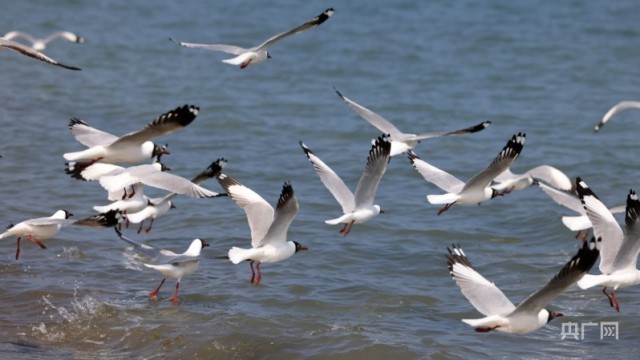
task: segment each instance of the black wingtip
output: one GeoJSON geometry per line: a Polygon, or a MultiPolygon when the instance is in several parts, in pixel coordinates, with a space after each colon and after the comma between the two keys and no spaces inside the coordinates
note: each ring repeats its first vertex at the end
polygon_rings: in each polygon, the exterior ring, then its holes
{"type": "Polygon", "coordinates": [[[596,199],[600,199],[598,197],[581,178],[580,176],[576,177],[576,191],[581,200],[585,197],[588,196],[592,196],[596,198],[596,199]]]}
{"type": "Polygon", "coordinates": [[[285,181],[277,204],[277,208],[281,208],[286,205],[288,201],[292,198],[293,198],[294,194],[293,188],[290,182],[291,181],[285,181]]]}
{"type": "Polygon", "coordinates": [[[335,11],[333,7],[326,9],[324,12],[317,16],[316,25],[320,25],[331,17],[335,11]]]}
{"type": "Polygon", "coordinates": [[[334,86],[333,88],[335,92],[336,92],[340,99],[344,101],[345,99],[344,97],[339,90],[336,90],[338,89],[334,86]]]}

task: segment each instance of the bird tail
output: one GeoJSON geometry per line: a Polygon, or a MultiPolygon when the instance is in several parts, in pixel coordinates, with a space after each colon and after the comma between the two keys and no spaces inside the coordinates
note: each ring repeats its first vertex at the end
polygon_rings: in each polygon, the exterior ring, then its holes
{"type": "Polygon", "coordinates": [[[448,194],[436,195],[427,195],[427,201],[432,204],[447,204],[452,203],[458,200],[459,196],[457,194],[451,193],[446,193],[448,194]]]}
{"type": "Polygon", "coordinates": [[[244,53],[234,58],[233,58],[222,60],[222,62],[233,65],[241,65],[247,61],[251,55],[251,53],[244,53]]]}
{"type": "Polygon", "coordinates": [[[606,282],[606,277],[602,275],[597,275],[585,274],[577,283],[577,285],[582,289],[586,289],[602,284],[605,280],[606,282]]]}
{"type": "Polygon", "coordinates": [[[563,216],[562,219],[563,224],[572,231],[579,231],[587,229],[592,227],[592,224],[589,219],[587,215],[583,215],[581,216],[563,216]]]}
{"type": "Polygon", "coordinates": [[[252,254],[252,249],[244,249],[236,247],[232,247],[229,251],[228,253],[228,257],[231,262],[235,264],[237,264],[250,258],[252,254]]]}

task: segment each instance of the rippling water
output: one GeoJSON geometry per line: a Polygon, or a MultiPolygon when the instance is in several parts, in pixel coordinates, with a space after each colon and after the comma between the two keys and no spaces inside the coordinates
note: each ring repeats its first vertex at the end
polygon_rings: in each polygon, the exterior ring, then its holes
{"type": "MultiPolygon", "coordinates": [[[[598,290],[572,289],[552,302],[553,308],[569,315],[530,335],[518,336],[498,333],[478,334],[458,319],[479,316],[450,279],[444,259],[447,244],[460,243],[478,270],[517,303],[543,284],[574,254],[579,245],[559,220],[567,212],[534,188],[474,207],[455,207],[440,217],[423,196],[440,191],[423,181],[402,155],[392,160],[376,197],[387,213],[355,228],[346,239],[322,221],[339,215],[339,208],[317,177],[297,144],[302,139],[353,188],[362,170],[370,140],[379,134],[336,97],[332,87],[395,122],[401,130],[418,132],[453,129],[490,119],[494,125],[477,135],[424,141],[416,151],[422,158],[465,179],[488,164],[514,132],[526,131],[528,143],[512,170],[519,172],[547,162],[573,177],[582,176],[607,205],[622,204],[629,188],[638,188],[637,111],[622,112],[598,135],[591,129],[608,108],[619,101],[639,98],[638,2],[528,2],[370,1],[365,3],[289,2],[149,1],[145,2],[57,0],[35,4],[16,1],[2,8],[0,33],[19,28],[39,36],[65,28],[87,37],[86,44],[52,43],[45,52],[59,61],[84,68],[81,72],[66,71],[5,51],[0,53],[2,70],[0,190],[0,220],[8,223],[48,215],[62,207],[75,213],[76,219],[93,214],[90,206],[107,203],[98,184],[78,182],[64,175],[62,153],[82,148],[66,129],[69,118],[78,116],[96,127],[119,135],[135,130],[162,113],[189,102],[202,108],[196,121],[184,130],[164,138],[173,154],[165,160],[175,173],[189,178],[218,157],[229,157],[227,172],[275,204],[284,180],[292,181],[301,209],[288,234],[311,249],[286,261],[263,266],[264,280],[258,288],[249,285],[249,267],[215,259],[233,246],[248,245],[249,233],[243,211],[227,199],[176,199],[177,209],[158,221],[148,236],[128,230],[129,237],[180,252],[197,236],[211,241],[198,272],[182,281],[180,304],[148,304],[147,297],[162,275],[129,262],[125,245],[109,230],[64,228],[44,251],[26,242],[19,262],[14,261],[15,239],[4,239],[0,259],[0,358],[278,358],[498,358],[585,357],[614,354],[630,359],[638,351],[639,288],[620,290],[621,314],[614,313],[598,290]],[[220,62],[226,55],[176,47],[167,37],[194,42],[227,42],[250,46],[306,20],[330,6],[337,8],[334,16],[320,27],[283,41],[271,49],[273,60],[242,71],[220,62]],[[619,340],[600,339],[597,327],[588,327],[585,340],[561,339],[562,322],[619,321],[619,340]]],[[[167,282],[160,295],[169,298],[174,282],[167,282]]]]}

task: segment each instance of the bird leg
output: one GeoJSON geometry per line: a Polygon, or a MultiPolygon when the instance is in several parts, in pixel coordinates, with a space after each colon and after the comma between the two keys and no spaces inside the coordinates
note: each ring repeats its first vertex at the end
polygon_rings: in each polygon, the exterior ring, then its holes
{"type": "Polygon", "coordinates": [[[614,303],[614,307],[617,312],[621,311],[620,310],[620,306],[618,301],[615,295],[615,287],[614,290],[611,291],[611,295],[613,299],[614,303]]]}
{"type": "Polygon", "coordinates": [[[343,229],[339,232],[342,233],[345,238],[350,232],[352,227],[355,222],[355,220],[353,220],[349,223],[345,223],[343,229]]]}
{"type": "Polygon", "coordinates": [[[575,236],[575,239],[578,239],[580,236],[582,232],[581,230],[578,230],[575,236]]]}
{"type": "Polygon", "coordinates": [[[442,213],[446,211],[456,203],[454,201],[453,203],[449,203],[444,206],[444,207],[439,210],[437,214],[438,216],[442,214],[442,213]]]}
{"type": "Polygon", "coordinates": [[[17,245],[16,256],[16,260],[18,260],[20,252],[20,242],[21,238],[20,235],[17,239],[17,245]]]}
{"type": "Polygon", "coordinates": [[[250,262],[250,266],[252,274],[251,279],[251,284],[254,284],[255,274],[253,266],[254,262],[252,259],[250,262]]]}
{"type": "Polygon", "coordinates": [[[129,228],[130,222],[127,216],[127,210],[124,210],[123,212],[123,216],[124,216],[126,220],[125,223],[125,227],[128,228],[129,228]]]}
{"type": "Polygon", "coordinates": [[[131,186],[131,191],[128,196],[128,198],[131,198],[136,194],[135,187],[131,186]]]}
{"type": "Polygon", "coordinates": [[[496,326],[492,327],[479,327],[474,330],[477,332],[488,332],[493,330],[497,328],[499,326],[496,326]]]}
{"type": "Polygon", "coordinates": [[[150,221],[149,225],[145,230],[146,233],[149,233],[152,227],[154,221],[153,217],[150,221]]]}
{"type": "Polygon", "coordinates": [[[605,287],[602,289],[602,293],[606,295],[609,301],[611,307],[614,307],[614,305],[613,301],[611,297],[606,291],[606,287],[605,287]]]}
{"type": "Polygon", "coordinates": [[[260,270],[260,266],[261,262],[257,262],[256,268],[258,275],[254,285],[258,286],[260,282],[262,278],[262,276],[260,270]]]}
{"type": "Polygon", "coordinates": [[[588,230],[585,230],[585,232],[582,238],[583,241],[586,241],[587,240],[589,235],[590,229],[586,229],[588,230]]]}
{"type": "Polygon", "coordinates": [[[240,66],[241,69],[244,69],[249,66],[249,65],[251,61],[250,59],[249,61],[242,63],[240,66]]]}
{"type": "Polygon", "coordinates": [[[178,300],[177,296],[179,287],[179,282],[177,282],[176,285],[175,291],[171,300],[174,305],[176,305],[178,304],[178,300]]]}
{"type": "Polygon", "coordinates": [[[137,231],[138,235],[140,233],[143,227],[144,219],[140,224],[139,229],[137,231]]]}
{"type": "Polygon", "coordinates": [[[343,227],[340,231],[339,233],[342,234],[344,233],[347,227],[348,223],[345,223],[343,227]]]}
{"type": "Polygon", "coordinates": [[[41,242],[37,239],[33,237],[30,235],[28,235],[27,238],[30,241],[35,243],[40,246],[41,249],[46,249],[46,246],[41,242]]]}
{"type": "Polygon", "coordinates": [[[156,298],[158,293],[161,287],[164,283],[166,279],[167,278],[163,278],[163,279],[159,285],[156,290],[152,291],[149,296],[149,300],[157,299],[156,298]]]}

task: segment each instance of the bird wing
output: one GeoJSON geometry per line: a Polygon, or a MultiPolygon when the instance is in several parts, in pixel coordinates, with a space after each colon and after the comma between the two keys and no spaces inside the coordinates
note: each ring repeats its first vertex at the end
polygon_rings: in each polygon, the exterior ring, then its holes
{"type": "Polygon", "coordinates": [[[593,226],[593,233],[599,243],[599,247],[601,258],[599,269],[604,274],[609,274],[614,271],[619,269],[614,266],[615,259],[621,248],[623,240],[623,232],[613,215],[579,176],[576,181],[576,189],[588,216],[593,226]]]}
{"type": "Polygon", "coordinates": [[[346,97],[342,95],[339,91],[334,88],[339,97],[353,109],[364,119],[379,130],[384,134],[389,134],[393,140],[401,141],[409,135],[403,133],[387,120],[381,116],[374,112],[360,105],[346,97]]]}
{"type": "Polygon", "coordinates": [[[484,122],[465,128],[451,131],[441,132],[431,132],[419,134],[414,136],[411,140],[421,140],[426,139],[446,136],[453,135],[460,135],[473,133],[481,131],[485,129],[491,125],[491,121],[484,121],[484,122]]]}
{"type": "Polygon", "coordinates": [[[615,259],[612,267],[618,269],[630,269],[635,270],[638,257],[640,250],[640,202],[634,190],[630,190],[627,199],[627,203],[625,215],[625,233],[621,247],[615,259]]]}
{"type": "Polygon", "coordinates": [[[137,180],[145,185],[162,189],[168,191],[197,198],[210,197],[218,197],[220,194],[204,188],[199,185],[193,183],[187,179],[182,177],[165,172],[159,171],[152,172],[132,170],[128,172],[132,178],[137,180]]]}
{"type": "Polygon", "coordinates": [[[1,37],[7,40],[12,40],[18,38],[22,38],[28,41],[32,44],[36,42],[37,41],[34,37],[27,33],[20,31],[10,31],[1,37]]]}
{"type": "Polygon", "coordinates": [[[474,187],[485,188],[499,175],[510,167],[513,162],[519,155],[523,148],[524,143],[526,139],[526,134],[522,133],[519,133],[511,138],[497,156],[486,169],[476,174],[468,180],[462,190],[474,187]]]}
{"type": "Polygon", "coordinates": [[[236,180],[224,174],[220,174],[217,178],[220,185],[236,204],[245,211],[250,229],[252,242],[252,247],[257,247],[261,246],[261,242],[268,232],[274,220],[274,209],[258,194],[236,180]]]}
{"type": "Polygon", "coordinates": [[[102,146],[107,146],[117,140],[118,137],[109,133],[97,129],[90,126],[84,121],[77,118],[72,118],[69,123],[69,129],[76,139],[79,142],[87,147],[102,146]]]}
{"type": "Polygon", "coordinates": [[[82,70],[76,67],[67,65],[60,63],[53,59],[36,50],[13,41],[2,38],[0,38],[0,47],[4,47],[18,52],[29,57],[45,62],[65,68],[71,70],[82,70]]]}
{"type": "Polygon", "coordinates": [[[356,208],[361,208],[373,205],[374,198],[381,179],[385,172],[390,159],[391,142],[387,138],[378,137],[370,149],[365,168],[356,188],[355,195],[355,204],[356,208]]]}
{"type": "Polygon", "coordinates": [[[184,105],[161,115],[148,124],[142,129],[138,131],[132,132],[121,137],[112,144],[110,145],[131,144],[141,144],[155,137],[168,134],[184,128],[192,122],[197,116],[199,111],[199,107],[191,105],[184,105]]]}
{"type": "Polygon", "coordinates": [[[285,182],[275,210],[275,217],[266,235],[260,242],[260,246],[270,243],[275,245],[278,244],[285,244],[288,230],[299,209],[299,205],[294,193],[291,183],[285,182]]]}
{"type": "Polygon", "coordinates": [[[623,101],[610,108],[599,123],[594,127],[594,131],[596,132],[600,130],[614,115],[621,111],[634,108],[636,109],[640,109],[640,101],[623,101]]]}
{"type": "Polygon", "coordinates": [[[555,298],[564,291],[583,277],[593,266],[598,258],[599,252],[597,248],[595,238],[593,238],[588,242],[585,241],[575,256],[574,255],[553,278],[542,288],[531,295],[519,304],[513,314],[515,315],[519,313],[536,314],[551,302],[555,298]]]}
{"type": "Polygon", "coordinates": [[[60,38],[64,39],[71,42],[80,43],[84,42],[84,38],[77,35],[71,32],[67,31],[59,31],[51,34],[46,38],[42,41],[46,44],[55,39],[60,38]]]}
{"type": "Polygon", "coordinates": [[[251,51],[248,49],[233,45],[221,44],[210,44],[190,43],[177,41],[171,38],[168,38],[173,42],[181,46],[189,48],[195,48],[208,50],[219,51],[226,53],[237,55],[251,51]]]}
{"type": "Polygon", "coordinates": [[[553,200],[557,203],[571,210],[581,214],[586,214],[586,212],[579,197],[567,192],[559,190],[539,181],[538,185],[542,191],[546,193],[553,200]]]}
{"type": "Polygon", "coordinates": [[[557,189],[568,191],[573,191],[573,184],[571,180],[568,176],[558,169],[552,166],[546,165],[540,165],[529,170],[524,174],[527,174],[536,180],[544,182],[548,184],[557,189]]]}
{"type": "Polygon", "coordinates": [[[99,228],[108,227],[113,227],[117,225],[123,217],[122,218],[122,213],[118,210],[110,210],[110,211],[75,221],[72,221],[71,225],[82,226],[95,227],[99,228]]]}
{"type": "Polygon", "coordinates": [[[475,270],[462,250],[459,246],[453,245],[452,249],[447,248],[449,254],[446,255],[449,271],[454,281],[460,288],[463,294],[478,311],[486,316],[497,315],[506,315],[510,313],[515,309],[514,305],[495,284],[489,281],[475,270]]]}
{"type": "Polygon", "coordinates": [[[251,50],[261,50],[266,48],[283,39],[288,36],[310,29],[319,25],[326,21],[334,12],[334,8],[328,8],[322,13],[315,17],[309,21],[290,30],[278,34],[271,37],[261,44],[251,50]]]}
{"type": "Polygon", "coordinates": [[[316,172],[327,189],[329,190],[336,200],[341,206],[344,213],[352,212],[355,208],[355,198],[353,194],[345,184],[343,180],[329,167],[308,148],[304,143],[300,141],[300,145],[308,159],[312,164],[316,172]]]}
{"type": "MultiPolygon", "coordinates": [[[[180,257],[180,254],[175,253],[169,250],[157,249],[149,245],[143,244],[130,239],[123,235],[120,230],[115,227],[115,231],[119,238],[127,243],[133,247],[134,252],[142,255],[148,258],[148,261],[159,264],[165,264],[173,262],[180,257]]],[[[188,258],[192,260],[193,256],[188,258]]]]}
{"type": "Polygon", "coordinates": [[[454,176],[428,163],[421,159],[412,151],[407,152],[410,161],[413,166],[423,177],[427,181],[437,186],[443,190],[452,193],[458,193],[464,186],[464,182],[463,182],[454,176]]]}

